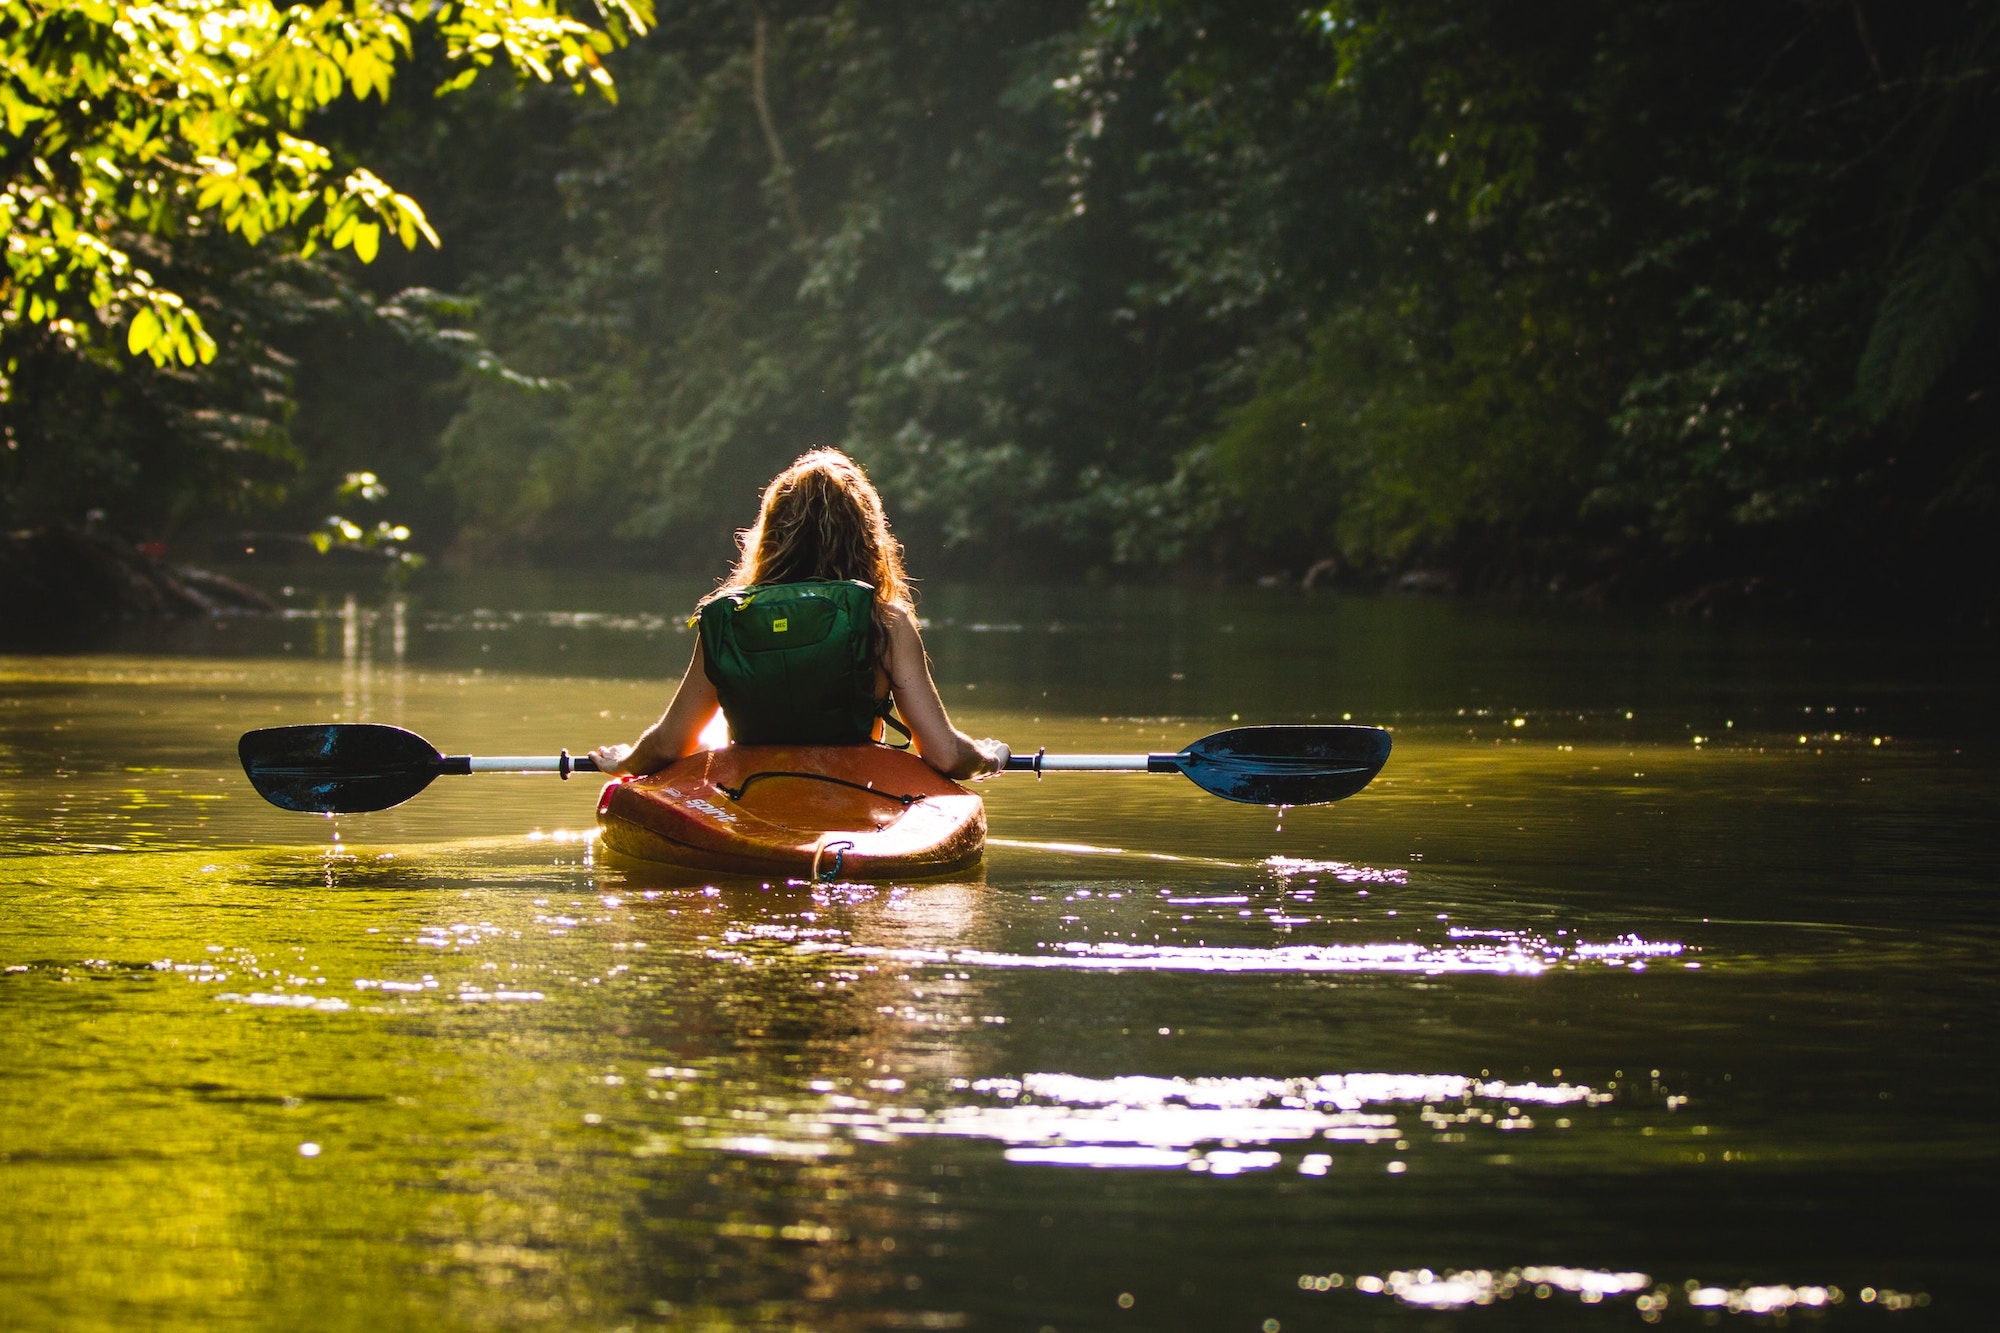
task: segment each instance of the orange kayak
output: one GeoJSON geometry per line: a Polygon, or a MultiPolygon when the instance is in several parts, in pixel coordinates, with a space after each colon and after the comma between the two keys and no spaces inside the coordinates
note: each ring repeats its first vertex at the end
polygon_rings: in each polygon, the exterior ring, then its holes
{"type": "Polygon", "coordinates": [[[609,782],[601,794],[597,814],[605,847],[623,856],[695,870],[780,875],[790,878],[865,880],[949,874],[976,864],[984,853],[985,819],[981,798],[934,771],[914,754],[875,745],[850,746],[731,746],[689,756],[652,775],[609,782]]]}

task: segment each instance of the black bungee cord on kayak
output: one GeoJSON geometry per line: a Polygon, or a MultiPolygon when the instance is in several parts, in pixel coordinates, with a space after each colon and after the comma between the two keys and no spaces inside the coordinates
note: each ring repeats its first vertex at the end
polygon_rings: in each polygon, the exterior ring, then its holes
{"type": "Polygon", "coordinates": [[[895,802],[907,807],[925,798],[921,795],[892,793],[864,784],[826,774],[798,771],[771,770],[754,772],[746,776],[740,785],[734,788],[719,783],[715,788],[740,805],[744,794],[753,783],[768,778],[791,778],[821,782],[847,787],[895,802]]]}

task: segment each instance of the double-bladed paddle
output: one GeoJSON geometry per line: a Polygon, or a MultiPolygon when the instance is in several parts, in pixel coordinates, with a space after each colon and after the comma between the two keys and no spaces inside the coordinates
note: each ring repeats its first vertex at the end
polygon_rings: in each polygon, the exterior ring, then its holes
{"type": "MultiPolygon", "coordinates": [[[[446,756],[417,734],[382,724],[312,724],[254,730],[241,736],[238,755],[253,786],[267,801],[284,809],[318,813],[354,813],[386,809],[412,799],[440,776],[493,772],[597,772],[589,756],[446,756]]],[[[1181,772],[1205,791],[1235,802],[1288,806],[1333,803],[1364,788],[1385,765],[1392,746],[1388,732],[1378,728],[1348,725],[1281,725],[1234,728],[1210,735],[1175,753],[1054,755],[1043,752],[1013,755],[1008,771],[1100,771],[1181,772]]]]}

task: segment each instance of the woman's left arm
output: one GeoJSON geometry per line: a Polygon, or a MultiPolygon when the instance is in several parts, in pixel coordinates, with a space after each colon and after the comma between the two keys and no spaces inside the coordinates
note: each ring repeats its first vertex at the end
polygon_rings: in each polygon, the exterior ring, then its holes
{"type": "Polygon", "coordinates": [[[952,725],[929,669],[929,664],[913,614],[903,607],[888,607],[884,613],[889,643],[887,665],[896,708],[911,731],[915,750],[932,768],[953,779],[983,777],[1003,770],[1011,752],[1006,744],[991,738],[975,740],[952,725]]]}

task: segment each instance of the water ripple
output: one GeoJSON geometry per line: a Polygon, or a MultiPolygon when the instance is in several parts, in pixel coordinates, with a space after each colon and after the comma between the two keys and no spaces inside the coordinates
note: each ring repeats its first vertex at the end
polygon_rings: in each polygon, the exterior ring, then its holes
{"type": "MultiPolygon", "coordinates": [[[[1588,1306],[1628,1296],[1645,1323],[1657,1325],[1676,1302],[1713,1316],[1726,1312],[1782,1321],[1790,1311],[1819,1311],[1847,1303],[1848,1295],[1835,1285],[1774,1283],[1722,1288],[1693,1278],[1677,1284],[1657,1281],[1647,1273],[1554,1265],[1527,1265],[1503,1269],[1435,1270],[1424,1268],[1349,1276],[1341,1273],[1302,1274],[1296,1283],[1301,1291],[1323,1293],[1347,1290],[1363,1296],[1387,1296],[1404,1305],[1430,1309],[1459,1309],[1519,1299],[1547,1300],[1556,1295],[1572,1296],[1588,1306]]],[[[1890,1310],[1920,1308],[1931,1304],[1928,1293],[1909,1293],[1872,1285],[1858,1288],[1858,1302],[1890,1310]]]]}
{"type": "MultiPolygon", "coordinates": [[[[1117,1076],[1106,1079],[1041,1071],[1020,1078],[953,1079],[951,1090],[980,1095],[984,1101],[929,1108],[836,1093],[787,1117],[782,1131],[709,1140],[702,1146],[758,1156],[815,1157],[851,1152],[854,1141],[881,1143],[922,1136],[986,1140],[1004,1145],[1004,1159],[1021,1164],[1123,1169],[1182,1169],[1222,1176],[1277,1169],[1284,1157],[1268,1145],[1319,1141],[1362,1145],[1391,1144],[1400,1152],[1409,1146],[1398,1112],[1414,1105],[1424,1126],[1436,1131],[1477,1124],[1502,1132],[1535,1127],[1524,1106],[1591,1108],[1612,1102],[1616,1094],[1579,1083],[1518,1083],[1448,1074],[1355,1072],[1310,1078],[1117,1076]]],[[[1325,1176],[1333,1159],[1323,1151],[1300,1155],[1294,1166],[1301,1175],[1325,1176]]],[[[880,1080],[870,1086],[887,1094],[905,1091],[901,1080],[880,1080]]],[[[1393,1174],[1405,1168],[1399,1158],[1386,1165],[1393,1174]]]]}
{"type": "Polygon", "coordinates": [[[827,953],[905,963],[980,967],[1284,973],[1356,972],[1533,974],[1591,964],[1644,970],[1647,960],[1676,957],[1687,951],[1685,944],[1626,935],[1602,943],[1546,938],[1527,933],[1452,931],[1453,943],[1442,945],[1400,942],[1249,947],[1159,945],[1071,941],[1050,946],[1052,952],[1028,954],[976,949],[959,950],[892,948],[803,939],[794,947],[798,954],[827,953]]]}

